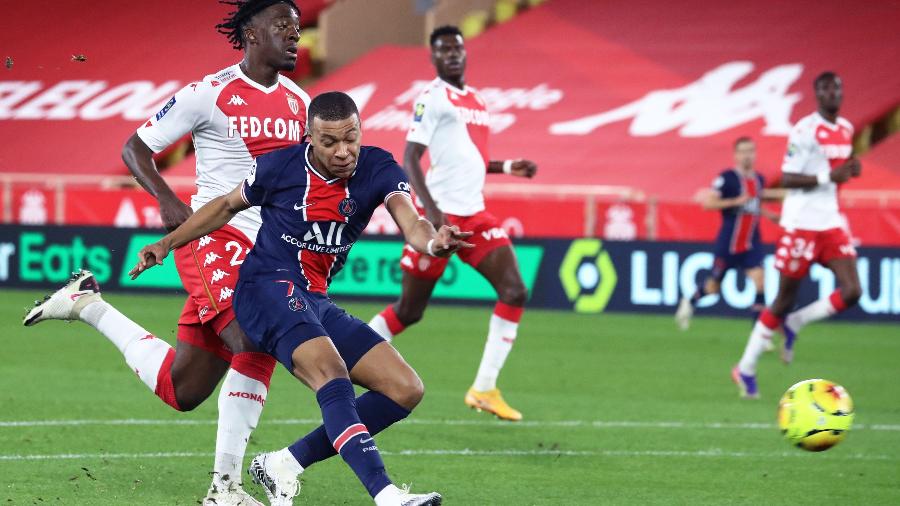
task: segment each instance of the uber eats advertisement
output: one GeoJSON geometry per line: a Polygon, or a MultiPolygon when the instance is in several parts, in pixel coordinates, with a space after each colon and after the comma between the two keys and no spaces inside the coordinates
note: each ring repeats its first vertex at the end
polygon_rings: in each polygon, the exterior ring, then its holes
{"type": "MultiPolygon", "coordinates": [[[[530,292],[529,306],[599,314],[610,311],[673,313],[683,293],[691,295],[714,263],[709,245],[698,243],[621,242],[586,239],[516,240],[515,248],[522,276],[530,292]]],[[[0,287],[46,289],[60,287],[77,268],[91,269],[104,290],[147,291],[181,293],[181,283],[170,255],[163,266],[155,267],[133,282],[127,277],[141,247],[163,235],[155,230],[91,227],[27,227],[0,224],[0,287]]],[[[403,244],[396,237],[366,236],[354,245],[343,270],[333,280],[330,293],[337,298],[393,298],[399,294],[402,274],[398,263],[403,244]]],[[[896,321],[900,315],[900,250],[893,248],[859,248],[858,269],[863,290],[859,305],[839,318],[896,321]]],[[[491,286],[473,269],[454,256],[435,290],[433,298],[465,302],[493,301],[495,297],[491,286]]],[[[742,273],[730,271],[722,282],[721,294],[702,298],[697,311],[701,314],[747,316],[756,291],[742,273]]],[[[814,266],[804,283],[798,301],[801,305],[830,294],[837,285],[831,271],[821,266],[814,266]]],[[[764,262],[766,274],[766,300],[771,302],[777,290],[778,278],[770,248],[764,262]]]]}

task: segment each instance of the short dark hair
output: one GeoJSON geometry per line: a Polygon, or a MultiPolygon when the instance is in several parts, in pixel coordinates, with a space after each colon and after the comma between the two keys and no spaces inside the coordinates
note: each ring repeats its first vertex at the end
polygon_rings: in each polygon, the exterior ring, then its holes
{"type": "Polygon", "coordinates": [[[458,36],[462,38],[463,34],[458,27],[451,25],[444,25],[434,29],[431,33],[429,38],[430,46],[433,48],[438,38],[442,36],[449,35],[458,36]]]}
{"type": "Polygon", "coordinates": [[[814,89],[817,89],[821,83],[827,80],[839,80],[839,76],[835,72],[831,71],[826,71],[819,74],[814,80],[813,85],[814,89]]]}
{"type": "Polygon", "coordinates": [[[755,142],[751,137],[747,136],[743,136],[739,137],[735,140],[733,145],[734,149],[738,149],[737,148],[740,144],[747,143],[754,143],[755,145],[755,142]]]}
{"type": "Polygon", "coordinates": [[[308,114],[310,124],[317,117],[324,121],[337,121],[349,118],[354,115],[359,116],[359,112],[356,104],[352,98],[345,93],[337,91],[333,91],[320,94],[313,99],[309,107],[308,114]]]}
{"type": "Polygon", "coordinates": [[[216,25],[217,31],[226,36],[228,40],[232,45],[234,49],[240,50],[245,47],[243,31],[246,26],[252,19],[255,15],[269,7],[281,3],[286,4],[295,10],[298,16],[300,15],[300,10],[293,0],[219,0],[220,4],[236,6],[235,10],[229,13],[222,23],[216,25]]]}

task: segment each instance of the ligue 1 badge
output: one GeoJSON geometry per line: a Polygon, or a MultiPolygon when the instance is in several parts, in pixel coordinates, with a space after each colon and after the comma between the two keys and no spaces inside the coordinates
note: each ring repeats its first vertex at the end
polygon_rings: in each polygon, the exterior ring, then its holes
{"type": "Polygon", "coordinates": [[[287,102],[292,113],[296,115],[299,111],[299,103],[297,98],[290,94],[286,94],[287,102]]]}

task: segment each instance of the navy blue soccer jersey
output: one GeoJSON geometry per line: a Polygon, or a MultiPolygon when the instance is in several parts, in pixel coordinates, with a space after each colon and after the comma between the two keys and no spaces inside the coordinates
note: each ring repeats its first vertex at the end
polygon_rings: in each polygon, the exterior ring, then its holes
{"type": "Polygon", "coordinates": [[[761,243],[759,228],[759,221],[761,205],[761,195],[765,180],[761,174],[755,173],[747,178],[735,169],[725,169],[713,183],[713,188],[720,193],[721,198],[734,198],[746,193],[752,198],[742,206],[721,209],[722,223],[716,242],[716,254],[740,254],[759,247],[761,243]]]}
{"type": "Polygon", "coordinates": [[[241,267],[241,279],[251,279],[287,271],[300,277],[308,291],[326,293],[332,277],[343,267],[349,251],[367,225],[375,209],[395,194],[409,195],[410,188],[406,174],[389,153],[377,147],[363,146],[360,151],[356,170],[349,179],[326,179],[309,164],[310,147],[307,142],[258,156],[242,188],[243,198],[248,204],[261,207],[262,224],[255,245],[241,267]]]}

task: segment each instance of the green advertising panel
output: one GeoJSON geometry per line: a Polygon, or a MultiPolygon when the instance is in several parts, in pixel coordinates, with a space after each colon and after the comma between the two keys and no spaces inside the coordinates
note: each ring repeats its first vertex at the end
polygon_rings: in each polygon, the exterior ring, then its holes
{"type": "Polygon", "coordinates": [[[178,289],[183,287],[175,266],[174,254],[169,254],[162,265],[157,266],[144,272],[136,280],[131,280],[128,274],[137,262],[138,254],[143,247],[157,241],[162,238],[165,234],[138,234],[131,236],[125,253],[123,265],[119,280],[120,286],[131,288],[169,288],[178,289]]]}
{"type": "MultiPolygon", "coordinates": [[[[398,263],[404,243],[391,241],[360,241],[355,244],[342,271],[335,277],[329,290],[333,295],[364,296],[396,296],[400,295],[402,272],[398,263]]],[[[443,276],[435,288],[434,297],[445,298],[479,300],[492,300],[496,298],[496,294],[488,282],[472,268],[462,262],[457,256],[453,255],[443,276]]],[[[543,254],[543,247],[535,245],[516,245],[515,250],[518,258],[520,270],[526,286],[530,292],[534,285],[543,254]]]]}

